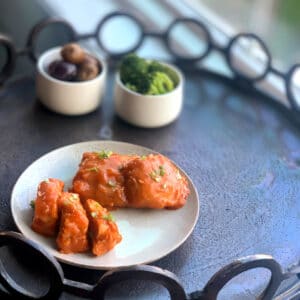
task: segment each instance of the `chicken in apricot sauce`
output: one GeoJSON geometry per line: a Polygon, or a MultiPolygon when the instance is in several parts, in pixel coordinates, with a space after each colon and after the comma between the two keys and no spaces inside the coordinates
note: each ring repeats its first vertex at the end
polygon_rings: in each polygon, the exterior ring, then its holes
{"type": "Polygon", "coordinates": [[[87,235],[89,222],[84,209],[80,201],[78,194],[70,193],[62,193],[60,200],[61,212],[61,217],[59,231],[56,241],[59,251],[63,253],[73,253],[84,252],[89,249],[89,245],[87,235]]]}
{"type": "Polygon", "coordinates": [[[78,253],[90,250],[96,256],[104,255],[122,241],[122,237],[115,222],[109,210],[116,208],[178,209],[184,206],[190,192],[187,177],[166,157],[160,154],[138,155],[122,155],[105,150],[98,152],[87,152],[83,154],[78,170],[73,179],[69,192],[63,192],[64,184],[61,180],[51,178],[40,183],[38,188],[33,221],[31,226],[33,230],[46,236],[56,236],[57,249],[62,253],[78,253]]]}
{"type": "Polygon", "coordinates": [[[186,177],[180,173],[180,172],[169,159],[162,155],[158,154],[151,154],[147,156],[137,158],[129,162],[122,170],[124,177],[125,193],[127,200],[127,207],[160,209],[164,208],[171,209],[177,209],[183,206],[185,203],[189,193],[188,183],[186,177]]]}
{"type": "Polygon", "coordinates": [[[110,152],[102,152],[98,153],[94,152],[84,153],[79,169],[73,181],[73,192],[78,193],[83,201],[89,198],[96,200],[103,206],[107,208],[118,208],[123,207],[144,208],[163,209],[161,208],[176,209],[181,207],[185,204],[189,191],[188,184],[185,176],[181,174],[171,161],[163,155],[153,154],[146,156],[126,155],[122,155],[110,152]]]}
{"type": "Polygon", "coordinates": [[[73,180],[73,184],[72,191],[79,194],[83,202],[88,199],[93,199],[100,203],[103,206],[107,208],[120,207],[127,207],[127,201],[124,192],[124,179],[121,170],[127,162],[135,158],[137,156],[121,155],[108,151],[102,151],[100,152],[88,152],[84,153],[78,171],[73,180]]]}
{"type": "Polygon", "coordinates": [[[59,213],[59,198],[63,190],[64,184],[61,180],[51,178],[41,182],[38,187],[37,196],[36,200],[34,202],[34,216],[31,228],[36,232],[46,236],[53,236],[57,233],[59,213]]]}
{"type": "Polygon", "coordinates": [[[114,248],[117,244],[121,242],[122,238],[120,234],[111,214],[97,202],[91,199],[87,199],[85,203],[85,207],[89,221],[89,234],[91,242],[92,253],[97,256],[102,255],[114,248]]]}

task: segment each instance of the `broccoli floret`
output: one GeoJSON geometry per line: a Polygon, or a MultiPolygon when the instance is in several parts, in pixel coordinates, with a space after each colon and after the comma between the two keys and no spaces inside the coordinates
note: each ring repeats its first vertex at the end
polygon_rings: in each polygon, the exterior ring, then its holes
{"type": "Polygon", "coordinates": [[[136,54],[132,53],[133,54],[129,54],[123,58],[123,59],[120,66],[120,75],[121,79],[124,84],[128,84],[136,85],[136,81],[139,77],[142,74],[146,74],[147,72],[148,66],[147,61],[137,56],[136,54]]]}
{"type": "Polygon", "coordinates": [[[155,72],[150,74],[150,86],[148,92],[147,90],[147,94],[152,95],[158,95],[167,93],[173,90],[174,89],[174,85],[173,82],[168,75],[162,72],[155,72]]]}
{"type": "Polygon", "coordinates": [[[152,79],[151,74],[145,73],[141,74],[136,78],[135,83],[135,84],[137,88],[137,92],[143,94],[147,94],[149,90],[152,83],[152,79]]]}
{"type": "Polygon", "coordinates": [[[160,72],[167,74],[168,76],[172,81],[174,85],[174,88],[178,83],[178,77],[176,73],[172,70],[166,66],[156,61],[151,61],[148,66],[148,71],[149,73],[160,72]]]}
{"type": "Polygon", "coordinates": [[[135,84],[130,83],[126,83],[125,86],[132,91],[143,94],[146,94],[150,87],[151,81],[151,77],[147,74],[143,74],[141,75],[135,79],[135,84]]]}
{"type": "Polygon", "coordinates": [[[148,66],[148,71],[149,73],[160,72],[166,73],[166,70],[167,68],[158,62],[156,61],[151,61],[148,66]]]}
{"type": "Polygon", "coordinates": [[[125,86],[131,90],[142,94],[155,95],[163,94],[168,92],[174,89],[174,84],[172,74],[168,72],[170,72],[169,68],[166,67],[157,62],[153,61],[149,62],[146,60],[137,56],[137,55],[133,53],[124,57],[121,63],[120,68],[120,76],[121,80],[125,86]]]}
{"type": "Polygon", "coordinates": [[[135,85],[128,83],[126,83],[125,86],[132,91],[137,92],[137,87],[135,85]]]}

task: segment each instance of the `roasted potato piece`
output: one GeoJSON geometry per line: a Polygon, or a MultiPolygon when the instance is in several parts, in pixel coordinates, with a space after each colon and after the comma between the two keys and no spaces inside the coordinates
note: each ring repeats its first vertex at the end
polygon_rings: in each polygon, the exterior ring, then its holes
{"type": "Polygon", "coordinates": [[[189,192],[188,183],[186,177],[182,174],[180,172],[169,159],[162,155],[158,154],[149,154],[151,155],[136,158],[130,162],[123,168],[122,172],[124,176],[125,192],[128,202],[127,207],[144,208],[163,209],[161,208],[176,209],[182,207],[185,203],[189,192]]]}
{"type": "Polygon", "coordinates": [[[56,241],[59,251],[63,253],[73,253],[84,252],[89,249],[89,245],[87,235],[89,222],[84,209],[80,201],[78,194],[70,193],[62,193],[60,198],[61,214],[61,218],[59,232],[56,241]]]}
{"type": "Polygon", "coordinates": [[[126,163],[136,157],[136,156],[121,155],[107,151],[102,151],[100,152],[90,152],[84,153],[79,169],[73,180],[73,184],[72,191],[79,194],[81,199],[83,202],[88,199],[93,199],[100,203],[103,206],[107,208],[119,207],[123,207],[127,206],[127,201],[124,192],[124,179],[121,170],[126,163]]]}
{"type": "Polygon", "coordinates": [[[89,234],[91,241],[92,249],[92,253],[97,256],[102,255],[114,248],[117,244],[121,242],[122,237],[119,232],[116,223],[114,222],[111,214],[97,202],[89,198],[85,203],[86,212],[90,222],[89,229],[89,234]]]}
{"type": "Polygon", "coordinates": [[[58,204],[58,200],[63,190],[64,184],[61,180],[51,178],[41,182],[38,187],[37,197],[35,201],[34,210],[34,216],[31,228],[36,232],[46,236],[55,236],[58,227],[59,209],[58,204]]]}

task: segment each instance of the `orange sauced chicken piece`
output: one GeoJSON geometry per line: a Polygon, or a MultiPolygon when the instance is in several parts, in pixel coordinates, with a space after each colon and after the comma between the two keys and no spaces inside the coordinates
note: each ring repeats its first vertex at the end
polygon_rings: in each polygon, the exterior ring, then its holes
{"type": "Polygon", "coordinates": [[[64,184],[61,180],[51,178],[41,182],[38,187],[37,197],[34,203],[34,216],[33,221],[31,227],[36,232],[46,236],[55,236],[57,231],[59,214],[59,207],[58,200],[63,190],[64,184]]]}
{"type": "Polygon", "coordinates": [[[80,201],[78,194],[64,192],[60,197],[61,215],[60,226],[58,235],[56,241],[59,251],[63,253],[72,253],[85,252],[89,247],[87,235],[89,222],[84,209],[80,201]]]}
{"type": "Polygon", "coordinates": [[[145,208],[160,209],[164,208],[171,209],[176,209],[182,207],[185,203],[189,193],[188,183],[186,177],[182,174],[180,172],[170,160],[164,156],[159,154],[150,154],[150,155],[137,158],[129,162],[122,170],[124,176],[125,192],[129,207],[140,208],[145,208]]]}
{"type": "Polygon", "coordinates": [[[83,154],[79,169],[73,180],[72,191],[79,194],[83,203],[88,199],[93,199],[100,203],[103,206],[107,208],[120,207],[127,207],[127,201],[124,192],[124,179],[121,170],[125,164],[137,156],[121,155],[108,151],[104,151],[99,152],[87,152],[83,154]]]}
{"type": "Polygon", "coordinates": [[[85,203],[86,212],[90,222],[89,229],[89,234],[91,239],[92,251],[93,254],[98,256],[106,253],[112,249],[119,243],[121,242],[122,238],[118,230],[116,223],[114,222],[111,214],[97,202],[91,199],[87,199],[85,203]]]}

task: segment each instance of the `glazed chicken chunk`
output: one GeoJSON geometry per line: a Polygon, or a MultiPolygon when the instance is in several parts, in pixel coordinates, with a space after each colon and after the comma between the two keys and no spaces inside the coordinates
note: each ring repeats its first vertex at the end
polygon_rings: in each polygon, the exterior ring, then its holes
{"type": "Polygon", "coordinates": [[[64,184],[61,180],[51,178],[41,182],[38,187],[37,197],[34,203],[34,214],[33,221],[31,227],[34,231],[43,235],[48,236],[53,236],[57,233],[59,213],[59,199],[63,190],[64,184]]]}
{"type": "Polygon", "coordinates": [[[89,245],[87,235],[89,222],[84,209],[80,201],[78,194],[70,193],[62,193],[60,200],[61,212],[61,216],[59,232],[56,241],[59,251],[63,253],[73,253],[84,252],[89,249],[89,245]]]}
{"type": "Polygon", "coordinates": [[[136,157],[135,156],[121,155],[107,151],[102,151],[100,152],[88,152],[84,153],[78,171],[73,180],[73,184],[72,191],[79,194],[81,199],[83,202],[88,199],[93,199],[100,203],[103,206],[107,208],[120,207],[127,207],[127,201],[124,192],[124,179],[121,170],[126,163],[136,157]]]}
{"type": "Polygon", "coordinates": [[[183,206],[185,203],[189,193],[188,183],[186,177],[180,173],[180,172],[170,160],[164,156],[159,154],[150,154],[150,155],[137,158],[131,161],[123,168],[122,172],[124,176],[125,193],[127,200],[127,207],[160,209],[164,208],[171,209],[177,209],[183,206]]]}
{"type": "Polygon", "coordinates": [[[86,212],[90,222],[89,229],[89,234],[91,241],[92,249],[92,253],[97,256],[102,255],[114,248],[117,244],[121,242],[122,238],[119,232],[116,224],[113,219],[111,214],[97,202],[91,199],[87,199],[85,203],[86,212]]]}

